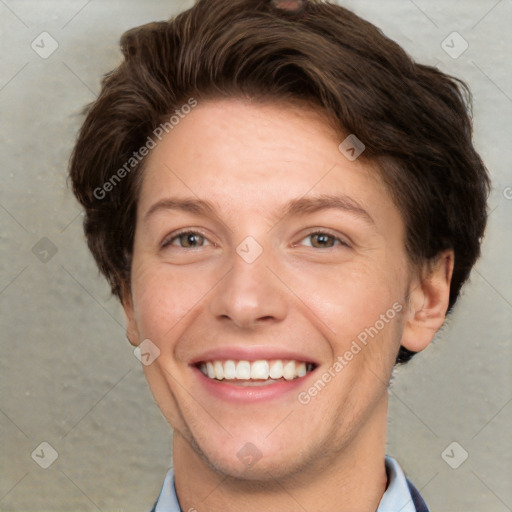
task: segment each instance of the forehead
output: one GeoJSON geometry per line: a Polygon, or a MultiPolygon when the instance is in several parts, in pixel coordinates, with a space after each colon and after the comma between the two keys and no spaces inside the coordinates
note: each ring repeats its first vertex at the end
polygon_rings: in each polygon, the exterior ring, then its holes
{"type": "Polygon", "coordinates": [[[349,161],[338,148],[344,137],[337,133],[322,111],[311,106],[232,99],[201,101],[191,112],[182,118],[147,157],[138,209],[142,213],[147,212],[156,201],[175,196],[207,200],[226,213],[249,211],[267,215],[284,208],[294,199],[342,194],[364,208],[372,210],[378,216],[395,207],[374,166],[362,158],[349,161]]]}

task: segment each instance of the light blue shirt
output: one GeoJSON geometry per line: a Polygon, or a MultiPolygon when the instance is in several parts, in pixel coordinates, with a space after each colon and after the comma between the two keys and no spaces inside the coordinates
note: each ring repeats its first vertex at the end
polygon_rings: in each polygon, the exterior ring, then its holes
{"type": "MultiPolygon", "coordinates": [[[[376,512],[417,512],[406,477],[398,463],[392,458],[387,456],[385,460],[386,468],[388,476],[388,486],[381,500],[378,508],[376,512]]],[[[155,506],[152,510],[155,512],[187,512],[181,510],[178,501],[175,489],[174,474],[172,467],[166,475],[163,486],[155,506]]]]}

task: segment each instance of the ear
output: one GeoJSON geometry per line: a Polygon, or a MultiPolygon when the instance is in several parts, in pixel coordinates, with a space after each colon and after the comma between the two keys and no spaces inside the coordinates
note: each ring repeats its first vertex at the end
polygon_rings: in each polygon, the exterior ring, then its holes
{"type": "Polygon", "coordinates": [[[404,330],[403,331],[401,345],[410,351],[417,352],[424,350],[431,342],[435,334],[441,327],[445,320],[449,302],[450,286],[454,263],[454,253],[451,249],[440,253],[433,263],[427,264],[420,275],[410,283],[408,307],[406,313],[404,330]]]}
{"type": "Polygon", "coordinates": [[[126,322],[127,328],[126,335],[130,343],[134,346],[138,346],[140,342],[139,334],[136,322],[133,304],[133,300],[131,292],[129,285],[123,285],[122,290],[122,306],[124,310],[126,318],[126,322]]]}

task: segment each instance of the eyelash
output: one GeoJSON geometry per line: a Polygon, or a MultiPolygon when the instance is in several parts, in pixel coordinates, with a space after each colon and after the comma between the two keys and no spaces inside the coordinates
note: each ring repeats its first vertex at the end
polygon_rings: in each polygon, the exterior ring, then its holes
{"type": "MultiPolygon", "coordinates": [[[[183,230],[178,232],[174,234],[169,238],[166,238],[162,244],[162,248],[172,245],[173,242],[181,237],[181,236],[186,235],[196,235],[207,240],[207,237],[202,233],[198,231],[187,230],[183,230]]],[[[183,249],[187,249],[188,248],[182,247],[179,248],[183,249]]]]}
{"type": "MultiPolygon", "coordinates": [[[[301,241],[309,237],[316,235],[326,235],[332,239],[334,239],[334,247],[325,247],[322,249],[332,249],[336,246],[336,242],[340,242],[338,245],[346,247],[350,247],[349,244],[334,234],[326,230],[315,230],[305,235],[301,241]]],[[[205,240],[208,240],[206,236],[202,233],[198,231],[184,230],[174,234],[169,238],[166,239],[162,244],[162,248],[170,246],[173,242],[179,238],[184,235],[197,235],[205,240]]],[[[182,249],[189,249],[184,247],[179,247],[182,249]]],[[[299,244],[293,244],[294,247],[299,244]]],[[[191,249],[197,249],[196,247],[191,249]]]]}
{"type": "Polygon", "coordinates": [[[315,235],[326,235],[332,239],[334,239],[334,246],[332,247],[324,247],[324,249],[330,249],[334,248],[335,245],[336,247],[336,242],[340,242],[339,243],[338,245],[342,246],[349,247],[349,244],[334,234],[330,232],[327,230],[315,230],[315,231],[308,233],[301,241],[305,239],[306,238],[311,237],[315,235]]]}

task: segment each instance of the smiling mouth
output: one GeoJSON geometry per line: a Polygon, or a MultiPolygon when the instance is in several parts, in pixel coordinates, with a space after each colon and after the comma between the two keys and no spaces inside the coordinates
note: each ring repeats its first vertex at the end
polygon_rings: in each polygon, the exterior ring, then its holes
{"type": "Polygon", "coordinates": [[[217,360],[200,362],[196,365],[205,376],[213,380],[219,381],[223,381],[242,386],[261,385],[266,385],[279,382],[296,380],[315,370],[316,364],[304,361],[272,359],[272,360],[258,360],[254,361],[242,360],[217,360]]]}

